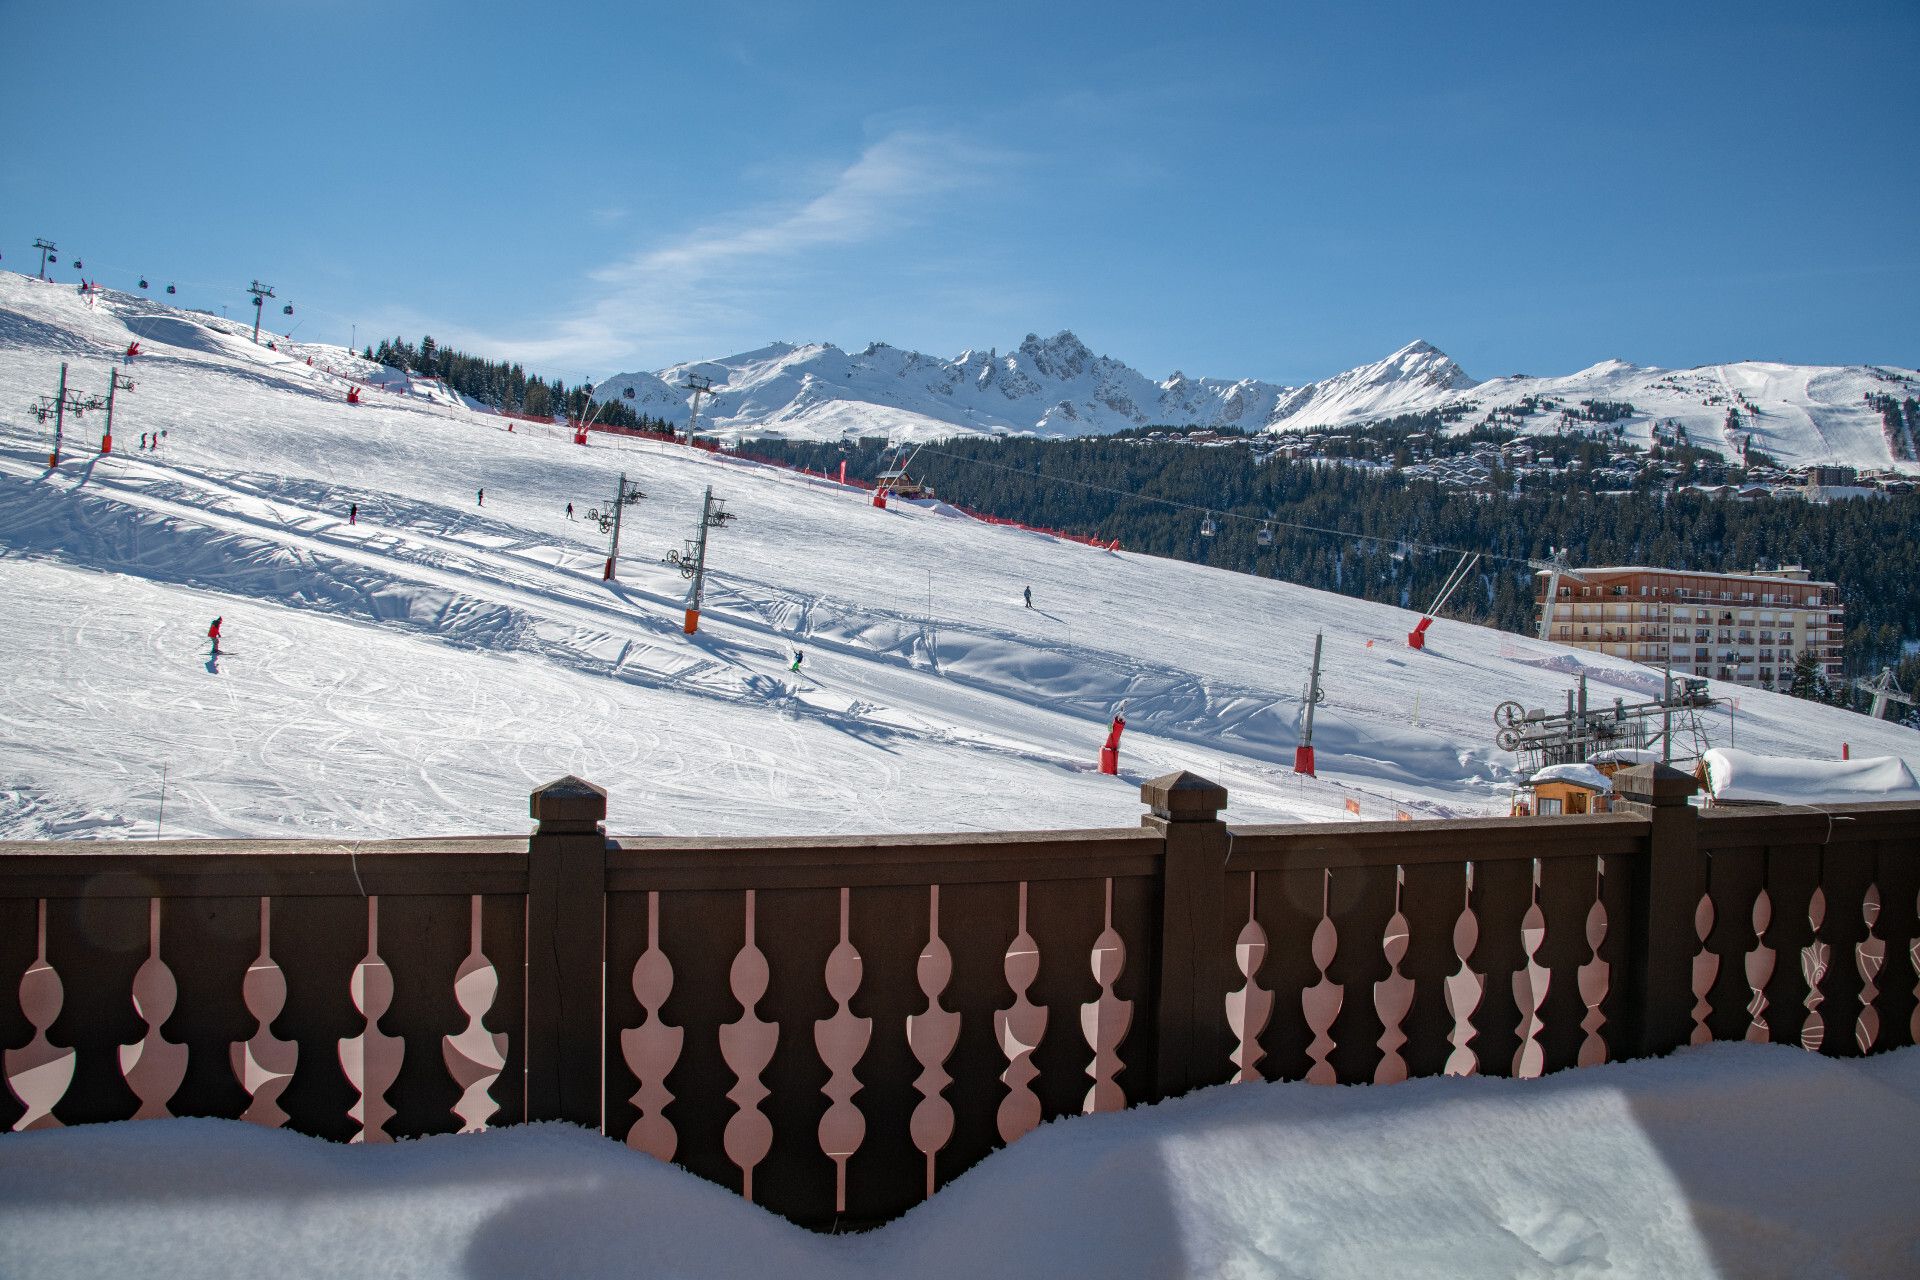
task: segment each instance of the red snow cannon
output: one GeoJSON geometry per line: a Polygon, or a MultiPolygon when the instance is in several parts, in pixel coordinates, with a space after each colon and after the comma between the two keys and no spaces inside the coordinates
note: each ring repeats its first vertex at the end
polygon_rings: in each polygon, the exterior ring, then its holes
{"type": "Polygon", "coordinates": [[[886,501],[887,493],[886,489],[882,488],[876,488],[872,500],[872,505],[877,508],[884,510],[887,505],[886,501]]]}
{"type": "Polygon", "coordinates": [[[346,398],[346,402],[350,404],[357,404],[361,403],[358,386],[351,386],[346,398]]]}
{"type": "Polygon", "coordinates": [[[1454,592],[1467,581],[1480,557],[1480,553],[1462,553],[1460,560],[1443,584],[1432,605],[1408,635],[1407,641],[1409,648],[1416,650],[1424,649],[1426,631],[1454,592]]]}
{"type": "Polygon", "coordinates": [[[1100,752],[1099,761],[1099,771],[1104,774],[1117,776],[1117,756],[1118,746],[1126,723],[1123,717],[1116,715],[1112,721],[1107,739],[1100,752]]]}
{"type": "Polygon", "coordinates": [[[1294,773],[1311,777],[1316,776],[1314,749],[1310,744],[1304,744],[1296,747],[1294,766],[1294,773]]]}

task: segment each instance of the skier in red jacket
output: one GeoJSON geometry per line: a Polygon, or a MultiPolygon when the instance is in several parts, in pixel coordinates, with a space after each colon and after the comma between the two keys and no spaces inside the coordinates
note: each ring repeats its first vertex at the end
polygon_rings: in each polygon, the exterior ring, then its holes
{"type": "Polygon", "coordinates": [[[212,646],[211,656],[216,657],[220,656],[220,650],[219,646],[221,633],[222,617],[215,617],[210,625],[207,634],[212,646]]]}

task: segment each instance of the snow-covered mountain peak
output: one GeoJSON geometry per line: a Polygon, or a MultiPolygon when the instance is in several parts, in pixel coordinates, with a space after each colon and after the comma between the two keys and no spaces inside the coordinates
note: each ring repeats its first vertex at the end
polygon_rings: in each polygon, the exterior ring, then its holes
{"type": "Polygon", "coordinates": [[[1450,390],[1467,388],[1478,384],[1449,355],[1424,339],[1415,339],[1382,361],[1351,372],[1371,374],[1370,380],[1376,385],[1398,380],[1416,380],[1432,387],[1450,390]]]}
{"type": "Polygon", "coordinates": [[[1872,398],[1920,393],[1913,371],[1865,366],[1815,367],[1753,361],[1672,371],[1610,358],[1569,375],[1544,377],[1517,374],[1479,382],[1434,343],[1419,337],[1381,359],[1299,387],[1174,372],[1158,382],[1110,356],[1097,356],[1073,331],[1063,329],[1048,339],[1031,332],[1012,350],[968,348],[951,361],[877,341],[851,354],[831,344],[772,343],[753,352],[607,379],[597,390],[602,397],[620,395],[635,410],[682,426],[689,413],[688,373],[713,378],[715,394],[701,406],[703,429],[734,437],[764,433],[823,438],[880,434],[929,438],[986,431],[1082,436],[1157,424],[1267,431],[1335,429],[1394,416],[1445,410],[1449,430],[1466,430],[1492,418],[1523,431],[1553,431],[1586,399],[1628,406],[1625,415],[1606,419],[1629,438],[1650,442],[1655,422],[1679,423],[1694,442],[1735,454],[1747,437],[1780,461],[1914,468],[1916,461],[1894,451],[1872,398]],[[1730,408],[1743,420],[1729,425],[1730,408]]]}
{"type": "Polygon", "coordinates": [[[1046,375],[1067,379],[1078,377],[1094,359],[1093,353],[1070,330],[1062,330],[1051,338],[1041,339],[1035,334],[1028,333],[1018,351],[1029,360],[1034,368],[1046,375]]]}

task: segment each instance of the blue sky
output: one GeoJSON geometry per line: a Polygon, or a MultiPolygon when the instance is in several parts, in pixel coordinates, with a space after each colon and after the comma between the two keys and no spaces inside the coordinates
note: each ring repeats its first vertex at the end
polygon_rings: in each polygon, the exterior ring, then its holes
{"type": "Polygon", "coordinates": [[[1305,5],[1017,4],[815,6],[796,3],[610,4],[74,3],[0,6],[7,74],[0,86],[0,252],[8,269],[34,271],[42,235],[107,285],[178,283],[177,302],[244,314],[249,279],[272,282],[309,340],[421,335],[575,379],[730,353],[774,341],[889,342],[945,356],[1063,329],[1146,372],[1306,381],[1379,357],[1417,336],[1439,344],[1476,376],[1565,373],[1606,357],[1673,366],[1734,359],[1920,364],[1920,4],[1305,5]]]}

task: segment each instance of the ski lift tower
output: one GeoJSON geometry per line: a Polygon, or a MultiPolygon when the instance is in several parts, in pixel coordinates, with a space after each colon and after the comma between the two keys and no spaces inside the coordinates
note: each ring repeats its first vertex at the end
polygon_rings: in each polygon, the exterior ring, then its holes
{"type": "Polygon", "coordinates": [[[247,291],[253,296],[253,304],[256,313],[252,337],[252,341],[257,344],[263,304],[265,298],[276,296],[271,286],[263,286],[257,279],[252,281],[247,291]]]}
{"type": "Polygon", "coordinates": [[[1528,709],[1516,701],[1504,701],[1495,709],[1496,743],[1501,749],[1517,752],[1529,774],[1550,765],[1586,763],[1597,752],[1622,749],[1647,750],[1669,741],[1675,711],[1691,721],[1696,742],[1700,739],[1698,712],[1715,704],[1704,678],[1682,677],[1675,680],[1670,695],[1650,701],[1630,704],[1617,697],[1606,707],[1589,707],[1587,681],[1583,673],[1575,689],[1567,690],[1565,712],[1551,713],[1544,709],[1528,709]]]}
{"type": "Polygon", "coordinates": [[[68,365],[62,362],[58,392],[52,396],[43,395],[30,410],[42,424],[51,416],[54,420],[55,434],[52,449],[49,455],[49,468],[57,467],[60,463],[64,436],[64,418],[69,411],[78,417],[88,410],[101,408],[105,403],[97,396],[81,399],[78,393],[69,390],[67,385],[68,365]]]}
{"type": "Polygon", "coordinates": [[[125,377],[116,369],[110,369],[110,388],[106,403],[106,420],[100,452],[104,455],[112,452],[112,440],[113,418],[116,394],[119,389],[134,390],[134,380],[125,377]]]}
{"type": "Polygon", "coordinates": [[[1900,703],[1910,708],[1915,705],[1916,698],[1902,691],[1895,680],[1891,667],[1883,667],[1881,673],[1872,681],[1862,678],[1854,679],[1854,686],[1872,695],[1870,714],[1874,719],[1885,719],[1889,703],[1900,703]]]}
{"type": "Polygon", "coordinates": [[[57,245],[50,241],[43,238],[36,238],[33,247],[41,252],[41,263],[38,275],[41,280],[46,280],[46,268],[51,254],[51,261],[57,265],[57,245]]]}
{"type": "Polygon", "coordinates": [[[615,580],[621,529],[621,518],[625,506],[635,503],[646,496],[637,484],[630,486],[624,473],[620,473],[615,498],[608,510],[589,509],[586,518],[599,524],[603,532],[611,532],[610,547],[602,580],[609,581],[615,580]]]}
{"type": "Polygon", "coordinates": [[[689,373],[681,389],[692,392],[692,403],[689,422],[687,430],[689,444],[693,443],[696,437],[697,422],[701,396],[713,394],[713,383],[711,377],[689,373]]]}
{"type": "Polygon", "coordinates": [[[1325,694],[1319,683],[1320,662],[1323,642],[1323,633],[1316,633],[1313,660],[1303,702],[1301,741],[1296,748],[1294,772],[1311,777],[1316,776],[1314,748],[1312,744],[1314,706],[1324,702],[1325,694]]]}
{"type": "MultiPolygon", "coordinates": [[[[1549,547],[1549,556],[1545,561],[1529,560],[1530,567],[1550,574],[1539,625],[1539,639],[1546,642],[1549,638],[1549,616],[1557,596],[1558,585],[1561,577],[1572,572],[1565,549],[1549,547]]],[[[1671,641],[1671,627],[1669,623],[1669,649],[1671,641]]]]}
{"type": "Polygon", "coordinates": [[[721,527],[736,517],[724,509],[725,499],[714,499],[711,486],[706,486],[701,520],[696,538],[687,540],[685,553],[669,551],[665,560],[678,567],[683,577],[690,580],[685,612],[684,632],[690,635],[697,632],[706,571],[705,561],[709,529],[721,527]]]}

